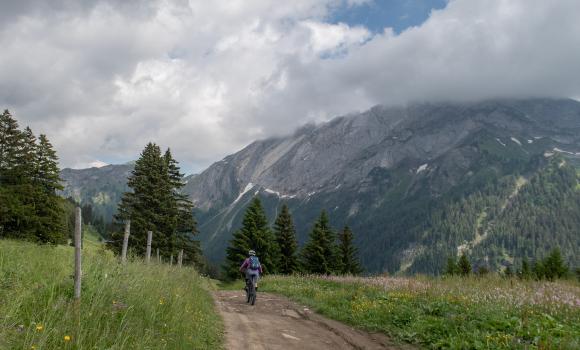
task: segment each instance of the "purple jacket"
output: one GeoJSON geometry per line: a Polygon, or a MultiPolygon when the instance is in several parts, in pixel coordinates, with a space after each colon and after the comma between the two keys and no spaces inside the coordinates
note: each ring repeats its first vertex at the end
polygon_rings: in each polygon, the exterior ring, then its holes
{"type": "MultiPolygon", "coordinates": [[[[246,258],[240,268],[240,271],[243,272],[247,269],[249,268],[250,264],[250,258],[246,258]]],[[[260,265],[258,271],[259,271],[261,275],[263,272],[261,264],[260,265]]]]}

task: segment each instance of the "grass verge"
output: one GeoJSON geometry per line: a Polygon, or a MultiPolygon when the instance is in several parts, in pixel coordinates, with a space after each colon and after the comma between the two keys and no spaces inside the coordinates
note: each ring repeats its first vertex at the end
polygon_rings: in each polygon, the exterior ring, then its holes
{"type": "Polygon", "coordinates": [[[307,305],[323,315],[372,332],[382,332],[396,339],[434,349],[580,349],[580,286],[572,282],[562,282],[556,283],[508,280],[499,277],[438,279],[432,278],[395,278],[379,277],[373,278],[297,276],[286,277],[278,276],[267,276],[261,282],[260,290],[282,294],[307,305]]]}
{"type": "Polygon", "coordinates": [[[83,252],[83,271],[82,300],[78,306],[73,302],[73,248],[64,246],[45,246],[0,239],[0,349],[221,349],[223,329],[220,318],[216,313],[208,288],[212,288],[208,279],[199,276],[194,269],[186,267],[180,269],[166,265],[145,265],[139,260],[130,262],[125,266],[120,266],[114,256],[97,244],[87,243],[83,252]]]}

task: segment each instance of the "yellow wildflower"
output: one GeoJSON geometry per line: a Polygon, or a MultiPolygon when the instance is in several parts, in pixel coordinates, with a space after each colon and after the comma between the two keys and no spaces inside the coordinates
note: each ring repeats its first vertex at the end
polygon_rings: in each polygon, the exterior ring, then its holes
{"type": "Polygon", "coordinates": [[[64,336],[64,341],[67,342],[71,340],[71,336],[67,335],[64,336]]]}
{"type": "Polygon", "coordinates": [[[160,299],[159,302],[160,305],[163,305],[164,304],[164,300],[162,299],[160,299]]]}
{"type": "Polygon", "coordinates": [[[36,346],[34,345],[32,345],[31,348],[31,350],[36,350],[36,346]]]}
{"type": "Polygon", "coordinates": [[[36,330],[38,331],[42,331],[44,327],[42,326],[44,325],[39,324],[36,326],[36,330]]]}

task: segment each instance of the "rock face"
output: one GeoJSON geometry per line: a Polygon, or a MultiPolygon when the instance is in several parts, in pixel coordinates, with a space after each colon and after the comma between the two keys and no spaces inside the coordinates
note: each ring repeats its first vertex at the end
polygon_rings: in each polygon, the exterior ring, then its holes
{"type": "MultiPolygon", "coordinates": [[[[535,243],[531,248],[522,243],[506,243],[499,238],[500,228],[515,227],[507,218],[517,216],[512,212],[519,193],[526,193],[526,182],[544,170],[553,159],[563,159],[567,167],[580,165],[580,102],[566,99],[528,99],[524,100],[502,100],[457,104],[450,103],[420,104],[394,108],[377,106],[363,113],[336,118],[325,124],[305,126],[288,136],[258,141],[212,165],[201,174],[187,177],[185,191],[194,202],[204,251],[210,260],[220,262],[233,232],[240,226],[245,207],[254,196],[260,196],[272,223],[282,202],[288,204],[295,220],[299,243],[304,243],[315,219],[324,208],[328,213],[332,224],[337,230],[347,223],[353,229],[363,265],[370,271],[439,272],[448,255],[467,249],[479,260],[496,268],[526,254],[531,258],[558,244],[571,264],[580,263],[580,238],[559,228],[575,226],[571,222],[562,223],[555,215],[546,219],[557,237],[540,248],[535,243]]],[[[61,176],[67,181],[64,194],[94,204],[108,219],[113,214],[132,166],[122,165],[80,170],[64,169],[61,176]]],[[[513,234],[527,237],[523,229],[513,234]]],[[[539,235],[529,239],[537,243],[539,235]]]]}
{"type": "Polygon", "coordinates": [[[530,99],[526,100],[498,100],[465,104],[419,104],[401,108],[375,107],[364,113],[340,117],[319,126],[305,126],[289,136],[258,141],[216,163],[190,181],[185,189],[197,206],[202,242],[208,256],[215,261],[221,260],[233,230],[238,227],[246,204],[255,194],[262,197],[272,221],[281,202],[287,202],[293,211],[298,229],[299,242],[304,242],[314,218],[323,209],[327,210],[336,228],[348,223],[354,228],[364,264],[370,269],[396,271],[401,268],[402,260],[381,255],[385,253],[413,255],[413,238],[403,237],[408,229],[392,230],[398,226],[407,228],[412,216],[412,207],[402,214],[397,207],[410,202],[431,200],[444,197],[483,170],[480,162],[491,153],[499,155],[495,161],[486,165],[496,173],[489,181],[524,170],[524,166],[509,167],[502,163],[521,160],[522,164],[545,159],[544,152],[562,153],[572,158],[580,157],[580,103],[572,100],[530,99]],[[373,218],[392,218],[378,226],[373,218]],[[389,217],[392,211],[398,212],[399,218],[389,217]]]}
{"type": "Polygon", "coordinates": [[[95,213],[103,217],[106,221],[110,221],[115,213],[119,201],[123,192],[127,191],[127,178],[133,169],[133,164],[126,164],[122,165],[108,165],[100,168],[78,169],[63,169],[60,176],[63,180],[64,190],[60,193],[64,197],[71,197],[81,204],[91,204],[95,213]]]}

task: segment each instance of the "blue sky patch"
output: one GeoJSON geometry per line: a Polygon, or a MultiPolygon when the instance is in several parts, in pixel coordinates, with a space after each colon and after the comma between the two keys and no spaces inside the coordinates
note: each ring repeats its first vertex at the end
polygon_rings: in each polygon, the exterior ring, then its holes
{"type": "Polygon", "coordinates": [[[392,27],[397,34],[412,26],[417,26],[423,23],[429,16],[431,10],[444,8],[447,4],[447,0],[374,0],[370,2],[356,6],[352,6],[344,5],[332,11],[329,21],[331,23],[345,23],[351,26],[364,26],[374,33],[381,33],[385,27],[392,27]]]}

